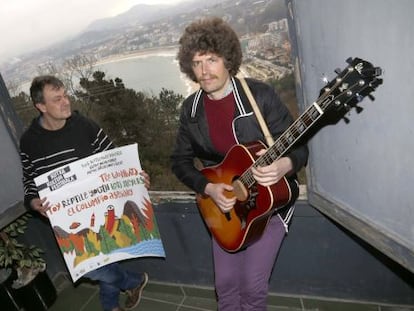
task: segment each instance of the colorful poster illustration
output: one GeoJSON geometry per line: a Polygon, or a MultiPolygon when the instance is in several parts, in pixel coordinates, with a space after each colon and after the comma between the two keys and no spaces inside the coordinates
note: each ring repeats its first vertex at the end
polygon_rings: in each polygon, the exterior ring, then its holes
{"type": "Polygon", "coordinates": [[[48,216],[58,244],[63,255],[67,267],[74,282],[88,272],[105,265],[122,260],[146,256],[165,257],[165,254],[151,202],[142,176],[137,143],[109,150],[77,161],[53,170],[36,178],[35,181],[41,198],[46,197],[52,206],[48,212],[48,216]]]}

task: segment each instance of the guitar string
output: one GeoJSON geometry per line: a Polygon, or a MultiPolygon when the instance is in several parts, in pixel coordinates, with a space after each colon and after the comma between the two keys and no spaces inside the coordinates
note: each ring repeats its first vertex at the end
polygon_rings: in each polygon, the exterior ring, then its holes
{"type": "MultiPolygon", "coordinates": [[[[253,176],[251,169],[254,166],[258,166],[266,164],[269,164],[280,156],[310,128],[322,115],[322,114],[318,112],[314,105],[312,105],[305,110],[301,117],[294,121],[292,125],[287,130],[285,133],[287,135],[282,135],[269,149],[266,153],[258,158],[239,178],[242,183],[249,188],[256,182],[253,176]],[[318,114],[315,116],[315,112],[318,114]],[[285,136],[288,136],[287,140],[285,136]],[[279,151],[279,155],[276,151],[279,151]]],[[[351,70],[352,67],[348,67],[345,73],[340,79],[336,79],[334,84],[325,88],[326,92],[321,95],[317,100],[316,103],[320,102],[320,107],[324,109],[341,96],[352,90],[355,86],[359,86],[359,80],[354,84],[347,88],[329,101],[324,101],[330,96],[332,92],[338,88],[338,85],[343,84],[343,79],[347,77],[350,74],[358,71],[351,70]]],[[[349,96],[348,101],[355,97],[349,96]]],[[[357,94],[354,91],[352,95],[357,94]]]]}

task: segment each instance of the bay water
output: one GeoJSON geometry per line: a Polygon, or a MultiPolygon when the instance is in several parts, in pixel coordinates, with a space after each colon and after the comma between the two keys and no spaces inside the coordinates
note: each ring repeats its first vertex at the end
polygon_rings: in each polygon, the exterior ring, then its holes
{"type": "Polygon", "coordinates": [[[101,63],[95,66],[96,70],[104,71],[106,80],[118,78],[122,79],[125,87],[146,93],[152,95],[158,95],[162,88],[169,89],[186,97],[190,93],[191,89],[190,85],[184,75],[180,72],[178,63],[175,59],[175,55],[165,54],[152,54],[143,56],[141,55],[126,58],[116,59],[106,62],[101,63]]]}
{"type": "MultiPolygon", "coordinates": [[[[158,54],[139,55],[120,58],[114,58],[101,62],[94,66],[94,70],[99,70],[105,73],[105,80],[118,78],[122,79],[125,87],[151,95],[157,96],[163,88],[173,91],[186,97],[191,94],[192,90],[189,80],[180,72],[178,63],[175,59],[175,54],[169,53],[156,53],[158,54]]],[[[20,90],[29,93],[31,81],[20,85],[20,90]]],[[[74,83],[77,85],[78,80],[74,83]]]]}

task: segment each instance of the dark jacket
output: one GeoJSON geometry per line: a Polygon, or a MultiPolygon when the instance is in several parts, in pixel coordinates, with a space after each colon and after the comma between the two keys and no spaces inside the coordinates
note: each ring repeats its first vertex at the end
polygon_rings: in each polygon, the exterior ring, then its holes
{"type": "MultiPolygon", "coordinates": [[[[203,194],[205,187],[209,181],[194,165],[194,158],[200,159],[204,166],[210,166],[221,162],[225,155],[217,152],[214,148],[210,139],[203,102],[203,91],[199,90],[187,98],[183,103],[180,118],[180,123],[175,148],[171,157],[173,171],[180,181],[199,194],[203,194]]],[[[287,108],[281,101],[273,89],[268,84],[251,79],[245,79],[259,107],[271,133],[275,140],[292,124],[293,120],[287,108]]],[[[233,133],[237,144],[244,144],[258,140],[265,142],[260,126],[238,78],[232,78],[233,88],[236,101],[236,106],[233,124],[233,133]]],[[[307,163],[308,150],[306,145],[301,145],[293,148],[285,155],[291,158],[293,165],[293,177],[307,163]]]]}

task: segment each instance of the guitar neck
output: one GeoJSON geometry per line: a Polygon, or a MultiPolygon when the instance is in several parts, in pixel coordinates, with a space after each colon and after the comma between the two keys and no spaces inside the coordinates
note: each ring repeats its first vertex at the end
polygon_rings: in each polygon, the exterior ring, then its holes
{"type": "Polygon", "coordinates": [[[315,102],[309,107],[307,109],[275,142],[272,146],[270,146],[266,153],[257,159],[254,165],[255,167],[260,166],[270,165],[274,161],[278,159],[284,155],[297,141],[304,134],[316,123],[324,113],[322,107],[324,106],[315,102]]]}
{"type": "Polygon", "coordinates": [[[304,112],[276,141],[273,145],[269,147],[265,153],[261,156],[240,176],[239,180],[248,188],[252,187],[256,182],[251,171],[251,167],[265,166],[269,165],[284,155],[323,115],[329,108],[345,108],[348,110],[353,107],[366,96],[373,98],[370,94],[376,87],[382,83],[382,79],[377,78],[382,72],[379,67],[373,67],[371,63],[365,61],[357,58],[347,60],[349,66],[345,69],[323,89],[319,98],[311,105],[304,112]]]}
{"type": "MultiPolygon", "coordinates": [[[[252,165],[252,167],[264,166],[269,165],[284,155],[316,122],[324,113],[323,107],[325,106],[325,100],[330,102],[330,98],[326,98],[320,103],[316,102],[309,106],[301,116],[277,139],[273,145],[268,148],[266,152],[255,161],[252,165]]],[[[240,178],[243,184],[250,188],[255,182],[251,168],[244,172],[240,178]]]]}

